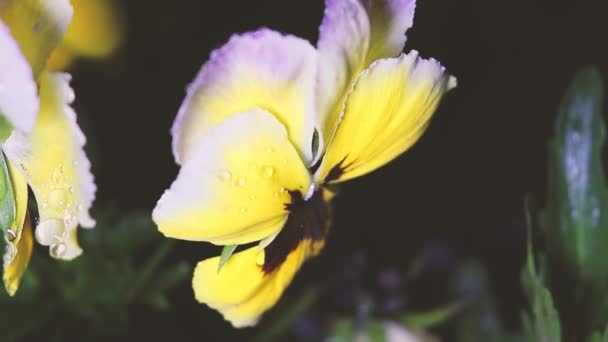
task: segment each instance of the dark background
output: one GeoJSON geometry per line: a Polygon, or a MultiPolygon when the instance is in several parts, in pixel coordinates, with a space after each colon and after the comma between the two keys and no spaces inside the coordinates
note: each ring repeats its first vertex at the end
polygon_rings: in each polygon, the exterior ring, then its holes
{"type": "MultiPolygon", "coordinates": [[[[427,133],[411,150],[381,170],[343,185],[335,204],[335,219],[332,233],[324,253],[295,279],[296,288],[330,274],[340,258],[362,252],[379,267],[405,267],[424,246],[441,245],[454,260],[480,259],[490,275],[490,284],[508,328],[517,330],[519,311],[525,302],[519,284],[519,272],[524,260],[523,197],[530,191],[542,197],[545,185],[547,145],[559,100],[575,71],[591,64],[599,66],[605,80],[608,75],[608,21],[600,0],[557,1],[541,0],[419,0],[413,28],[409,32],[405,52],[415,48],[425,57],[436,57],[459,79],[459,86],[444,99],[427,133]]],[[[169,129],[185,93],[185,88],[213,49],[224,43],[232,33],[248,31],[263,26],[304,37],[315,44],[324,7],[323,1],[247,0],[238,1],[134,0],[122,1],[126,22],[126,41],[121,51],[108,62],[80,62],[73,70],[80,124],[88,137],[88,149],[99,189],[96,206],[117,205],[125,210],[150,210],[178,173],[171,153],[169,129]]],[[[235,331],[214,312],[195,302],[188,282],[171,293],[173,304],[171,311],[158,313],[135,308],[133,334],[157,338],[198,339],[249,337],[251,330],[235,331]]],[[[219,253],[219,249],[202,243],[180,242],[170,257],[192,263],[219,253]]],[[[430,285],[425,296],[432,296],[437,289],[430,285]]]]}

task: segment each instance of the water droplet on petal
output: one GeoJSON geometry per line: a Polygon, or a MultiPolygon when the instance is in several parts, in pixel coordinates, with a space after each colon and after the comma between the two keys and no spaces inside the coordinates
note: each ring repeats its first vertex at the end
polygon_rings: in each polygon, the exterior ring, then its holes
{"type": "Polygon", "coordinates": [[[264,167],[264,175],[269,178],[273,176],[275,171],[273,167],[269,166],[265,166],[267,167],[264,167]]]}
{"type": "Polygon", "coordinates": [[[60,190],[55,190],[51,191],[49,195],[49,205],[61,207],[64,206],[67,199],[67,195],[66,191],[59,189],[60,190]]]}
{"type": "Polygon", "coordinates": [[[271,153],[275,150],[270,146],[266,148],[266,152],[271,153]]]}
{"type": "Polygon", "coordinates": [[[75,225],[76,221],[76,217],[72,215],[68,214],[64,216],[64,223],[66,227],[71,227],[75,225]]]}
{"type": "Polygon", "coordinates": [[[232,177],[231,173],[227,170],[220,170],[217,176],[221,181],[229,181],[232,177]]]}
{"type": "Polygon", "coordinates": [[[256,196],[252,194],[247,197],[251,200],[255,200],[256,198],[256,196]]]}
{"type": "Polygon", "coordinates": [[[248,180],[244,177],[242,176],[240,177],[239,177],[237,182],[238,186],[242,187],[246,185],[247,181],[248,180]]]}
{"type": "Polygon", "coordinates": [[[243,207],[241,208],[240,209],[241,214],[242,213],[246,213],[247,212],[247,208],[243,207]]]}
{"type": "Polygon", "coordinates": [[[10,242],[14,241],[17,237],[16,233],[11,229],[8,229],[6,233],[6,239],[10,242]]]}
{"type": "Polygon", "coordinates": [[[58,258],[64,255],[67,249],[66,245],[62,242],[57,242],[59,243],[55,243],[50,246],[50,252],[53,257],[58,258]]]}

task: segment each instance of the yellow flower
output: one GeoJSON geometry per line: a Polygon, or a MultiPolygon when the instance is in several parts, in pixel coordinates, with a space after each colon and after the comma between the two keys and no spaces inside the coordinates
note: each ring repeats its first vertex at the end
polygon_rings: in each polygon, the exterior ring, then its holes
{"type": "Polygon", "coordinates": [[[174,156],[181,169],[175,181],[160,199],[152,215],[160,231],[169,237],[228,246],[259,243],[235,254],[219,269],[220,257],[204,260],[198,264],[194,273],[193,286],[196,299],[217,310],[236,327],[253,326],[262,314],[276,303],[303,263],[321,251],[329,229],[331,192],[327,186],[369,173],[391,161],[415,143],[425,130],[442,96],[456,84],[437,61],[421,59],[415,51],[400,55],[406,39],[405,32],[413,23],[415,0],[328,0],[316,49],[303,39],[265,29],[233,36],[227,44],[213,52],[190,87],[172,128],[174,156]]]}
{"type": "Polygon", "coordinates": [[[47,72],[44,68],[50,54],[59,42],[71,19],[72,9],[68,0],[0,0],[0,130],[1,134],[0,173],[0,209],[8,220],[1,220],[7,246],[5,251],[3,280],[8,293],[13,295],[18,288],[20,280],[27,267],[31,254],[34,234],[39,243],[49,247],[51,256],[69,261],[82,253],[76,238],[78,224],[92,228],[95,223],[88,212],[95,195],[95,188],[89,162],[82,148],[86,139],[76,124],[76,115],[69,105],[73,101],[74,93],[68,84],[70,79],[68,74],[47,72]],[[28,186],[32,189],[38,208],[40,220],[33,235],[28,209],[28,186]]]}
{"type": "Polygon", "coordinates": [[[94,59],[99,59],[107,57],[114,53],[121,43],[123,27],[118,4],[116,0],[70,0],[74,10],[73,19],[70,24],[67,31],[63,37],[61,44],[54,50],[49,59],[47,64],[48,70],[66,70],[70,65],[74,59],[80,57],[94,59]]]}

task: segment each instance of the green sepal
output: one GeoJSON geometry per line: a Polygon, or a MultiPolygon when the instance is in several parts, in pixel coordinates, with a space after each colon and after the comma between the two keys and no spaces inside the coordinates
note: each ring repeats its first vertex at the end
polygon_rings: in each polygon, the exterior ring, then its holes
{"type": "Polygon", "coordinates": [[[236,245],[228,245],[224,246],[221,253],[217,271],[219,273],[221,269],[226,263],[230,258],[238,246],[238,245],[234,244],[236,245]]]}

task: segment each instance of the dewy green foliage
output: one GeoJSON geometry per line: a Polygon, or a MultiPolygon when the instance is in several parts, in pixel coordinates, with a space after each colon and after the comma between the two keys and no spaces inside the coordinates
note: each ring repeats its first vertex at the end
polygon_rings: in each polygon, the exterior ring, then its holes
{"type": "Polygon", "coordinates": [[[562,256],[562,260],[583,279],[594,283],[598,286],[604,287],[608,277],[608,194],[602,166],[602,149],[605,139],[605,128],[601,113],[602,99],[602,87],[600,75],[596,69],[587,69],[578,73],[569,88],[561,104],[556,124],[556,134],[550,146],[549,184],[546,206],[541,215],[540,223],[554,252],[562,256]]]}

